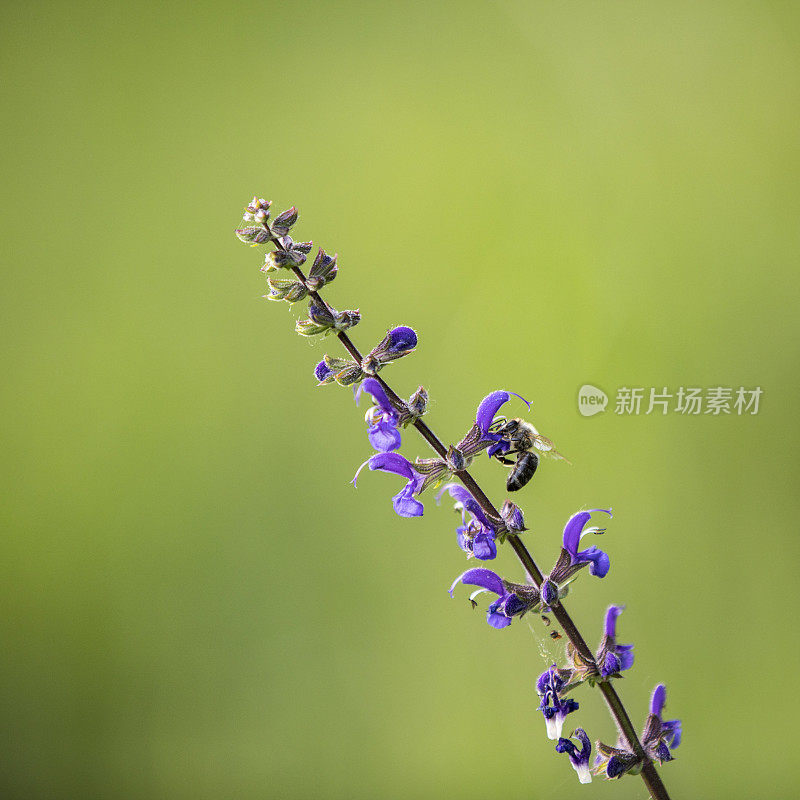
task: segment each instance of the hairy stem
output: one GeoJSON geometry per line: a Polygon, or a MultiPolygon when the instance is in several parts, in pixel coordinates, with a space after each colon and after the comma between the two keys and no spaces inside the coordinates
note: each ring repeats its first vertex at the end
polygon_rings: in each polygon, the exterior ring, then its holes
{"type": "MultiPolygon", "coordinates": [[[[597,682],[620,733],[643,764],[641,776],[653,800],[670,800],[669,795],[654,764],[645,753],[631,720],[616,690],[609,680],[597,682]]],[[[595,663],[594,656],[563,604],[559,602],[551,607],[551,611],[561,626],[566,636],[581,656],[591,663],[595,663]]],[[[540,589],[545,577],[527,548],[516,535],[509,535],[507,540],[536,587],[540,589]]],[[[500,520],[501,515],[467,469],[455,473],[489,517],[500,520]]],[[[418,418],[412,423],[436,453],[442,458],[446,457],[447,448],[426,423],[418,418]]],[[[336,335],[350,355],[360,364],[363,356],[345,331],[340,331],[336,335]]],[[[374,376],[399,411],[405,407],[405,403],[380,375],[374,376]]],[[[330,309],[325,300],[315,291],[309,291],[309,295],[318,303],[330,309]]],[[[292,270],[298,279],[306,285],[306,276],[299,267],[291,266],[292,270]]],[[[284,249],[279,240],[272,238],[277,248],[284,249]]],[[[271,232],[266,222],[263,226],[271,232]]]]}

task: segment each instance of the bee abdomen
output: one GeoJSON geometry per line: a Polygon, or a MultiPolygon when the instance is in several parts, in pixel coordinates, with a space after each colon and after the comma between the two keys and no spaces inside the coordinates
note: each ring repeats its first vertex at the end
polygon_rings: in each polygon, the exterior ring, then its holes
{"type": "Polygon", "coordinates": [[[532,478],[538,466],[539,460],[538,455],[532,451],[528,451],[519,454],[516,463],[509,473],[507,480],[507,491],[516,491],[524,487],[532,478]]]}

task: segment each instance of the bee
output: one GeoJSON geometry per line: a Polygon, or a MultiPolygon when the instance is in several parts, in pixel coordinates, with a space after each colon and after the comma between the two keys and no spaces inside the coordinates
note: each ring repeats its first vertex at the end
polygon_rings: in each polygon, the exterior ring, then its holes
{"type": "Polygon", "coordinates": [[[558,631],[554,630],[549,633],[550,637],[554,640],[558,640],[562,638],[561,634],[558,631]]]}
{"type": "Polygon", "coordinates": [[[556,450],[552,441],[540,434],[533,425],[519,418],[508,420],[502,417],[494,422],[489,431],[498,434],[512,446],[506,453],[496,453],[495,457],[502,463],[512,467],[507,479],[507,491],[516,491],[522,488],[531,480],[539,464],[538,451],[548,456],[570,462],[556,450]],[[508,456],[516,454],[516,460],[511,460],[508,456]]]}

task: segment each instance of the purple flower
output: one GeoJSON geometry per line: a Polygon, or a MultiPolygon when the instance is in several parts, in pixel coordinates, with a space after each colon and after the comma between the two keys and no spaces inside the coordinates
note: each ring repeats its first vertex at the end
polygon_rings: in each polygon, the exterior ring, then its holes
{"type": "Polygon", "coordinates": [[[486,396],[479,405],[476,415],[476,424],[481,433],[484,440],[488,440],[491,444],[488,451],[490,457],[499,452],[503,453],[508,451],[511,446],[509,441],[504,439],[498,434],[490,432],[495,417],[499,409],[514,395],[520,399],[530,408],[530,403],[518,394],[501,390],[497,390],[486,396]]]}
{"type": "Polygon", "coordinates": [[[397,356],[404,355],[417,346],[418,340],[417,334],[412,328],[405,326],[399,326],[390,330],[386,337],[388,341],[384,349],[385,350],[384,361],[386,355],[392,355],[397,356]]]}
{"type": "Polygon", "coordinates": [[[456,529],[459,545],[468,555],[472,555],[479,560],[488,560],[496,558],[497,550],[495,539],[496,531],[477,502],[468,490],[459,484],[449,483],[444,486],[438,496],[437,501],[446,490],[456,501],[456,510],[460,510],[462,515],[462,525],[456,529]],[[469,513],[470,519],[466,518],[469,513]]]}
{"type": "Polygon", "coordinates": [[[365,376],[359,364],[355,360],[333,357],[326,354],[321,362],[316,365],[314,373],[318,381],[318,386],[328,385],[335,382],[343,386],[350,386],[363,380],[365,376]]]}
{"type": "Polygon", "coordinates": [[[601,676],[606,679],[613,676],[618,676],[620,672],[628,669],[634,664],[633,644],[616,644],[616,620],[623,610],[623,606],[611,605],[606,612],[604,636],[596,655],[596,663],[601,676]]]}
{"type": "Polygon", "coordinates": [[[320,386],[321,385],[325,385],[331,383],[335,378],[335,372],[322,359],[316,366],[314,370],[314,374],[320,386]]]}
{"type": "Polygon", "coordinates": [[[407,479],[406,485],[392,499],[394,510],[399,516],[406,517],[422,516],[424,509],[423,504],[413,497],[425,488],[426,477],[415,470],[411,462],[398,453],[379,453],[369,459],[360,466],[353,480],[355,486],[360,471],[367,465],[371,471],[377,470],[396,474],[407,479]]]}
{"type": "Polygon", "coordinates": [[[395,410],[382,386],[375,378],[368,378],[361,383],[356,393],[356,400],[357,404],[363,390],[373,396],[374,404],[367,412],[365,418],[369,425],[368,436],[370,443],[377,452],[388,452],[398,449],[401,444],[401,436],[397,426],[400,420],[400,414],[395,410]]]}
{"type": "Polygon", "coordinates": [[[375,374],[384,364],[412,353],[418,342],[417,334],[412,328],[405,326],[399,326],[389,330],[383,340],[365,356],[362,362],[362,367],[367,374],[375,374]]]}
{"type": "Polygon", "coordinates": [[[666,688],[664,684],[658,684],[655,688],[651,697],[650,712],[642,737],[642,743],[645,750],[651,758],[662,763],[673,760],[670,750],[678,747],[681,741],[682,729],[680,720],[663,721],[661,716],[666,700],[666,688]]]}
{"type": "Polygon", "coordinates": [[[498,598],[489,605],[487,612],[487,621],[490,626],[499,629],[504,628],[511,624],[512,617],[524,614],[539,604],[539,593],[535,586],[514,584],[504,580],[492,571],[484,568],[474,568],[466,571],[456,578],[449,590],[451,597],[458,583],[481,587],[469,597],[474,605],[474,598],[479,594],[486,591],[496,594],[498,598]]]}
{"type": "Polygon", "coordinates": [[[632,751],[619,747],[612,747],[596,741],[597,755],[593,769],[594,773],[607,779],[617,779],[629,772],[638,772],[641,768],[641,759],[632,751]]]}
{"type": "Polygon", "coordinates": [[[554,665],[539,676],[536,686],[537,692],[541,698],[539,709],[543,714],[545,719],[548,738],[552,740],[558,740],[561,736],[564,721],[566,716],[579,708],[578,702],[570,698],[564,699],[559,695],[565,688],[569,674],[569,670],[560,670],[554,665]]]}
{"type": "MultiPolygon", "coordinates": [[[[664,721],[661,717],[666,698],[666,687],[662,684],[657,684],[651,697],[650,712],[641,739],[644,750],[649,758],[662,763],[673,760],[670,750],[679,746],[681,739],[681,720],[664,721]]],[[[618,778],[628,772],[636,772],[641,768],[642,760],[634,753],[628,749],[620,747],[611,747],[597,741],[598,755],[594,769],[595,773],[610,779],[618,778]]]]}
{"type": "Polygon", "coordinates": [[[565,738],[559,738],[555,750],[560,753],[567,753],[571,763],[576,772],[581,783],[587,783],[591,782],[591,775],[589,766],[591,753],[591,743],[588,736],[583,728],[577,728],[569,739],[565,738]],[[571,738],[577,738],[581,744],[580,751],[577,747],[571,740],[571,738]]]}
{"type": "Polygon", "coordinates": [[[601,511],[611,516],[611,509],[593,509],[589,511],[582,511],[575,514],[568,520],[563,533],[563,545],[560,557],[549,578],[557,584],[562,584],[588,563],[590,567],[590,573],[600,578],[605,577],[610,569],[610,560],[607,554],[595,546],[579,551],[578,546],[582,537],[588,534],[602,534],[605,529],[595,527],[584,529],[592,514],[601,511]]]}

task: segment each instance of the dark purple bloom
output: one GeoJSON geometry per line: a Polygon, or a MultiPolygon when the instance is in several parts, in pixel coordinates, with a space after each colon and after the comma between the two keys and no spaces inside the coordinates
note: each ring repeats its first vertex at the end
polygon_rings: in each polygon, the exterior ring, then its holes
{"type": "Polygon", "coordinates": [[[582,511],[575,514],[568,520],[563,533],[563,546],[560,557],[550,576],[552,580],[558,584],[562,584],[584,566],[588,564],[590,569],[590,573],[600,578],[605,577],[610,569],[610,560],[607,554],[595,546],[579,551],[578,546],[582,537],[590,533],[595,534],[603,533],[604,529],[595,527],[584,529],[592,514],[601,511],[611,516],[611,509],[594,509],[587,511],[582,511]]]}
{"type": "Polygon", "coordinates": [[[335,372],[322,359],[316,366],[314,370],[314,374],[320,385],[324,385],[332,382],[335,377],[335,372]]]}
{"type": "Polygon", "coordinates": [[[399,326],[390,330],[387,335],[388,342],[385,348],[385,354],[397,356],[405,354],[417,346],[418,340],[417,334],[412,328],[405,326],[399,326]]]}
{"type": "Polygon", "coordinates": [[[507,452],[511,445],[498,434],[489,432],[499,409],[514,395],[520,399],[530,408],[530,403],[518,394],[500,389],[486,396],[479,405],[476,415],[476,423],[482,435],[483,439],[491,442],[488,452],[489,457],[499,452],[507,452]]]}
{"type": "Polygon", "coordinates": [[[497,599],[490,604],[487,611],[487,621],[490,626],[499,629],[504,628],[511,624],[512,617],[522,615],[539,604],[538,591],[536,587],[510,583],[504,580],[492,571],[484,568],[477,568],[466,571],[456,578],[449,590],[451,597],[458,583],[481,587],[469,597],[472,602],[478,594],[488,591],[498,595],[497,599]]]}
{"type": "Polygon", "coordinates": [[[670,750],[678,747],[681,741],[682,729],[680,720],[663,721],[661,717],[666,699],[666,688],[664,684],[658,684],[655,688],[651,697],[650,712],[642,737],[643,746],[650,757],[662,763],[673,759],[670,750]]]}
{"type": "Polygon", "coordinates": [[[385,391],[379,382],[374,378],[368,378],[362,382],[356,393],[356,402],[358,402],[361,393],[365,391],[373,397],[374,404],[366,413],[365,418],[369,425],[368,436],[370,443],[377,452],[389,452],[401,447],[401,436],[397,426],[401,416],[391,403],[385,391]]]}
{"type": "MultiPolygon", "coordinates": [[[[681,720],[664,721],[661,717],[666,699],[666,687],[662,684],[657,684],[651,697],[650,712],[641,737],[641,742],[645,752],[650,759],[662,763],[673,760],[670,750],[679,746],[681,739],[681,720]]],[[[595,767],[595,773],[610,779],[617,778],[628,772],[638,772],[641,768],[642,760],[631,751],[621,747],[614,748],[597,741],[598,756],[595,767]]]]}
{"type": "Polygon", "coordinates": [[[567,753],[571,763],[576,772],[581,783],[587,783],[591,782],[591,776],[590,769],[591,743],[588,736],[583,728],[577,728],[569,739],[565,738],[559,738],[555,750],[560,753],[567,753]],[[571,740],[571,738],[577,738],[581,744],[580,750],[571,740]]]}
{"type": "Polygon", "coordinates": [[[426,477],[415,470],[411,462],[400,454],[391,452],[392,453],[380,453],[372,457],[362,464],[353,480],[354,486],[361,470],[364,466],[368,465],[370,470],[377,470],[396,474],[407,479],[406,486],[392,498],[394,510],[399,516],[406,517],[422,516],[424,508],[421,502],[414,498],[425,486],[426,477]]]}
{"type": "Polygon", "coordinates": [[[565,699],[560,696],[567,684],[567,678],[569,671],[560,670],[554,665],[543,673],[537,679],[536,689],[542,701],[539,707],[545,719],[548,738],[552,740],[558,740],[561,736],[564,721],[566,716],[579,708],[579,704],[572,698],[565,699]]]}
{"type": "Polygon", "coordinates": [[[496,535],[496,530],[484,513],[480,506],[467,489],[459,484],[449,483],[443,487],[437,499],[446,491],[456,500],[456,509],[462,512],[462,525],[456,529],[459,545],[468,555],[473,555],[480,560],[488,560],[496,558],[497,550],[495,539],[496,535]]]}
{"type": "Polygon", "coordinates": [[[633,644],[616,644],[616,620],[623,610],[623,606],[611,605],[606,612],[604,636],[596,656],[596,662],[601,676],[606,679],[613,676],[618,676],[620,672],[628,669],[634,664],[633,644]]]}
{"type": "Polygon", "coordinates": [[[365,356],[362,362],[362,368],[369,374],[375,374],[384,364],[412,353],[418,342],[417,334],[412,328],[405,326],[399,326],[389,330],[383,340],[365,356]]]}
{"type": "MultiPolygon", "coordinates": [[[[490,431],[496,414],[500,407],[510,399],[511,393],[499,389],[486,397],[481,402],[477,410],[475,422],[456,448],[468,459],[489,448],[488,453],[493,456],[496,452],[507,452],[511,446],[509,441],[504,439],[498,434],[490,431]]],[[[514,395],[521,398],[530,408],[530,404],[518,395],[514,395]]]]}
{"type": "Polygon", "coordinates": [[[612,747],[597,741],[597,755],[593,769],[594,773],[607,779],[617,779],[629,772],[638,772],[641,768],[641,759],[633,752],[621,747],[612,747]]]}

